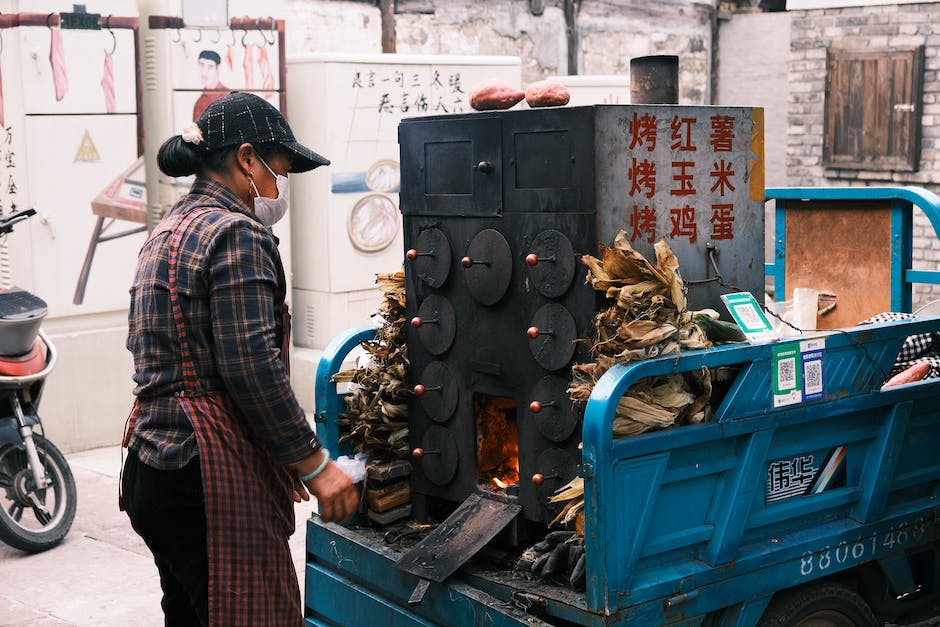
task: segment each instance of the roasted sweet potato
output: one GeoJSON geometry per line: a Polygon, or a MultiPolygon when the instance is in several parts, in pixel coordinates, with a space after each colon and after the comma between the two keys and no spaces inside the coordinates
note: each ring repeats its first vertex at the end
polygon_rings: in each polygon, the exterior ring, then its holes
{"type": "Polygon", "coordinates": [[[525,99],[528,105],[534,108],[538,107],[559,106],[567,104],[570,99],[570,92],[565,86],[553,81],[542,80],[532,83],[527,88],[525,94],[525,99]]]}
{"type": "Polygon", "coordinates": [[[470,106],[476,111],[509,109],[525,97],[525,93],[519,89],[502,80],[493,80],[480,83],[473,88],[470,95],[470,106]]]}
{"type": "Polygon", "coordinates": [[[919,361],[911,366],[890,378],[882,387],[882,389],[919,381],[923,379],[930,372],[931,366],[930,362],[926,361],[919,361]]]}

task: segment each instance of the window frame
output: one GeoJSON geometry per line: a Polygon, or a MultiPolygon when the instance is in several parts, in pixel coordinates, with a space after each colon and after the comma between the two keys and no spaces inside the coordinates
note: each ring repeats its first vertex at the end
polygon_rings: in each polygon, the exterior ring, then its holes
{"type": "MultiPolygon", "coordinates": [[[[827,168],[878,171],[916,172],[919,168],[922,120],[925,46],[918,46],[876,49],[857,49],[827,48],[826,83],[824,107],[823,166],[827,168]],[[883,128],[874,150],[866,150],[862,145],[864,134],[878,132],[878,125],[867,122],[864,94],[872,90],[879,91],[878,83],[884,76],[890,83],[887,106],[894,116],[883,128]],[[853,110],[861,119],[859,135],[852,138],[834,136],[840,130],[835,118],[853,110]],[[898,62],[909,64],[910,74],[902,77],[902,89],[898,89],[895,73],[888,70],[898,62]],[[858,74],[861,64],[875,62],[874,76],[851,76],[850,69],[858,74]],[[907,133],[906,145],[900,145],[897,151],[891,153],[891,145],[899,131],[907,133]],[[855,143],[853,149],[837,153],[837,147],[855,143]],[[849,82],[845,90],[834,82],[849,82]],[[906,120],[898,119],[899,115],[907,115],[906,120]],[[887,70],[878,66],[885,63],[887,70]],[[847,75],[844,79],[837,72],[847,75]],[[903,99],[911,102],[898,102],[903,99]]],[[[876,111],[868,110],[868,116],[878,115],[876,111]]]]}

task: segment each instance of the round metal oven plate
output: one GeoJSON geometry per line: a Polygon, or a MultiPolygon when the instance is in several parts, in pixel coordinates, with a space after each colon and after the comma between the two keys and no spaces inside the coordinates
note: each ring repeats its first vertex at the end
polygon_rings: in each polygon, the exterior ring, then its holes
{"type": "Polygon", "coordinates": [[[470,242],[466,255],[476,263],[465,269],[468,288],[473,298],[484,305],[493,305],[501,299],[509,286],[512,274],[512,259],[509,244],[499,232],[492,229],[487,229],[478,233],[470,242]]]}
{"type": "Polygon", "coordinates": [[[548,298],[556,298],[564,294],[570,285],[575,273],[576,263],[573,248],[568,238],[560,231],[549,229],[538,234],[532,244],[531,252],[537,255],[539,259],[538,263],[528,269],[531,282],[542,295],[548,298]]]}
{"type": "Polygon", "coordinates": [[[421,459],[422,469],[428,480],[437,485],[444,486],[452,480],[456,472],[458,464],[458,451],[455,438],[446,428],[438,425],[431,425],[422,439],[422,447],[425,452],[421,459]]]}
{"type": "Polygon", "coordinates": [[[555,375],[547,375],[538,382],[532,392],[532,399],[544,403],[541,412],[531,414],[540,434],[548,440],[559,444],[571,436],[578,424],[579,418],[578,411],[567,396],[568,379],[555,375]],[[546,401],[553,404],[545,405],[546,401]]]}
{"type": "Polygon", "coordinates": [[[430,418],[436,422],[443,423],[449,421],[457,406],[459,394],[459,388],[451,370],[444,362],[436,361],[427,365],[421,375],[420,384],[424,385],[426,389],[420,398],[422,406],[430,418]]]}
{"type": "Polygon", "coordinates": [[[561,503],[551,503],[547,500],[560,488],[572,480],[577,474],[578,459],[563,449],[559,448],[551,448],[543,451],[537,458],[535,472],[544,475],[544,482],[536,487],[540,502],[549,510],[558,510],[564,505],[561,503]]]}
{"type": "Polygon", "coordinates": [[[451,347],[456,333],[456,321],[453,307],[447,299],[438,295],[429,295],[419,307],[418,316],[425,321],[417,330],[419,339],[429,353],[436,355],[441,355],[451,347]]]}
{"type": "Polygon", "coordinates": [[[444,284],[448,277],[451,265],[451,248],[447,237],[440,229],[432,228],[421,232],[418,236],[414,246],[420,255],[412,262],[415,273],[419,278],[432,288],[439,288],[444,284]]]}
{"type": "Polygon", "coordinates": [[[573,356],[576,348],[575,344],[577,333],[575,321],[569,311],[562,305],[555,303],[548,303],[539,308],[534,315],[531,325],[537,328],[544,333],[533,339],[529,337],[529,346],[532,354],[537,363],[547,370],[558,370],[566,366],[573,356]]]}

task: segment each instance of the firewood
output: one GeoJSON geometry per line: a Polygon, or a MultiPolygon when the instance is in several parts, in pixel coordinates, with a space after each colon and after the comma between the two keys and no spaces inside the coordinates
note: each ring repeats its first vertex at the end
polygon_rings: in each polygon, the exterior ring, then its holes
{"type": "Polygon", "coordinates": [[[376,512],[370,509],[367,512],[368,518],[379,525],[386,525],[406,517],[410,516],[412,504],[408,503],[384,512],[376,512]]]}
{"type": "Polygon", "coordinates": [[[384,512],[406,503],[410,503],[410,484],[406,481],[400,482],[379,488],[366,490],[369,509],[376,512],[384,512]]]}

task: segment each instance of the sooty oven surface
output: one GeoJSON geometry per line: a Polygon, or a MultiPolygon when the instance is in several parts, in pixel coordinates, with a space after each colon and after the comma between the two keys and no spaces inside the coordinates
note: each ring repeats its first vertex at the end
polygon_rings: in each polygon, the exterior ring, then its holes
{"type": "Polygon", "coordinates": [[[580,413],[566,397],[572,364],[589,360],[588,347],[577,339],[592,337],[597,295],[584,281],[583,253],[598,254],[598,242],[609,246],[622,228],[633,247],[652,261],[654,241],[664,236],[680,262],[691,309],[723,308],[719,295],[732,291],[763,291],[763,153],[760,109],[658,105],[610,105],[492,112],[404,120],[399,127],[402,173],[400,200],[404,230],[407,315],[414,321],[408,336],[411,382],[421,393],[409,405],[411,445],[424,455],[414,460],[413,503],[416,516],[434,502],[459,503],[484,488],[515,498],[529,521],[549,522],[557,512],[547,498],[576,475],[580,457],[580,413]]]}
{"type": "Polygon", "coordinates": [[[420,393],[409,405],[411,445],[421,449],[413,471],[413,497],[416,515],[422,510],[422,498],[457,503],[479,490],[487,490],[517,499],[527,520],[549,522],[558,511],[547,498],[576,475],[580,457],[580,414],[567,398],[571,364],[588,358],[587,347],[576,339],[590,337],[596,305],[594,292],[583,284],[584,273],[578,257],[596,251],[592,114],[590,107],[519,112],[499,112],[405,120],[400,127],[402,174],[401,200],[406,254],[407,315],[412,322],[408,337],[411,381],[420,393]]]}

